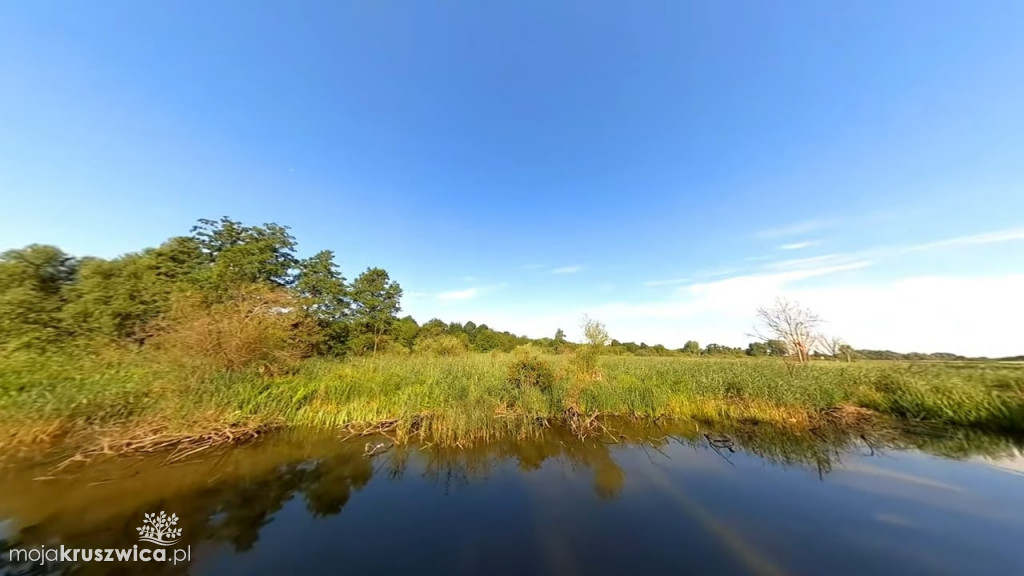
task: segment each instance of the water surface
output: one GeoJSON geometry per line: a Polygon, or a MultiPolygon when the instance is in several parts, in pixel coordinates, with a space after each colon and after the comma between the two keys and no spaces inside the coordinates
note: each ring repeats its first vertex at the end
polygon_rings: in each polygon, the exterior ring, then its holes
{"type": "Polygon", "coordinates": [[[820,430],[797,435],[767,428],[702,429],[694,424],[623,430],[622,436],[580,441],[566,431],[549,430],[541,438],[443,450],[428,445],[392,446],[387,438],[340,439],[336,434],[291,433],[274,436],[255,444],[168,463],[168,455],[110,459],[54,470],[55,459],[4,467],[0,478],[0,546],[64,545],[86,548],[132,547],[144,513],[163,510],[177,514],[193,559],[185,564],[6,565],[12,573],[81,572],[232,574],[318,573],[326,570],[346,574],[610,574],[614,573],[761,574],[1024,574],[1024,461],[1012,440],[964,433],[863,435],[820,430]],[[376,454],[367,458],[365,451],[379,444],[376,454]]]}

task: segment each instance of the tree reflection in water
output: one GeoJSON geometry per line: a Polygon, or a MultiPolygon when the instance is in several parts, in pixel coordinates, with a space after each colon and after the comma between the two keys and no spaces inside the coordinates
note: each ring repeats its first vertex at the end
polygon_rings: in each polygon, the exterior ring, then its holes
{"type": "MultiPolygon", "coordinates": [[[[226,545],[240,553],[254,548],[263,529],[288,502],[300,497],[311,516],[326,517],[341,514],[350,500],[376,476],[401,481],[411,474],[441,488],[445,494],[492,474],[497,467],[511,463],[526,475],[553,464],[591,471],[594,495],[603,500],[618,498],[627,480],[627,472],[615,459],[616,451],[643,447],[650,459],[661,458],[672,442],[717,454],[727,461],[742,451],[776,465],[812,467],[824,479],[845,452],[913,448],[949,457],[964,457],[972,454],[1001,455],[1019,449],[1020,441],[963,431],[918,430],[911,434],[893,429],[851,432],[834,426],[799,432],[761,425],[706,426],[684,423],[639,426],[621,423],[603,437],[580,440],[565,429],[545,429],[533,439],[499,441],[462,448],[443,448],[419,445],[396,446],[371,458],[364,454],[365,439],[343,443],[331,436],[284,435],[280,439],[229,450],[205,460],[165,466],[160,459],[117,459],[85,466],[72,476],[50,480],[34,480],[45,475],[43,465],[8,468],[0,476],[0,493],[9,495],[0,506],[0,519],[10,518],[18,532],[0,543],[5,561],[8,547],[29,547],[57,543],[74,548],[122,548],[134,544],[132,537],[144,513],[156,510],[175,511],[187,543],[193,546],[226,545]]],[[[4,567],[11,574],[34,574],[61,569],[56,564],[4,567]]],[[[138,571],[170,573],[186,571],[182,565],[139,563],[138,571]]],[[[70,568],[75,573],[90,574],[109,570],[109,565],[93,563],[70,568]]]]}

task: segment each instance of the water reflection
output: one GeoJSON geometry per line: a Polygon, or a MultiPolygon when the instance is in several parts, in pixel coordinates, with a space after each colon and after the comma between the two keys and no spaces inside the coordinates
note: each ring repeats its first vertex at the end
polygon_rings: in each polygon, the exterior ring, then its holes
{"type": "MultiPolygon", "coordinates": [[[[77,548],[122,548],[134,544],[132,536],[146,511],[175,511],[196,559],[223,557],[226,551],[239,555],[254,550],[273,520],[299,502],[312,521],[340,516],[360,492],[381,481],[429,489],[443,495],[480,486],[490,477],[515,478],[540,477],[553,492],[544,502],[579,501],[580,495],[562,490],[571,482],[557,480],[557,474],[589,484],[595,502],[612,502],[636,482],[664,498],[664,502],[708,533],[750,573],[783,574],[779,566],[728,528],[721,505],[686,490],[681,472],[712,466],[740,484],[747,469],[731,471],[752,461],[773,468],[795,467],[810,470],[823,481],[849,458],[857,462],[842,469],[932,488],[951,484],[898,471],[874,469],[857,458],[911,449],[948,458],[982,457],[993,460],[1018,453],[1020,442],[1011,438],[988,436],[969,431],[895,430],[851,433],[832,426],[798,433],[768,426],[740,425],[709,428],[690,422],[639,427],[619,423],[606,436],[582,441],[565,430],[551,429],[528,441],[505,441],[451,449],[420,445],[392,446],[387,438],[373,439],[387,447],[367,458],[365,440],[343,442],[333,435],[291,433],[187,462],[165,465],[160,457],[111,459],[59,474],[52,473],[52,460],[6,467],[0,473],[0,517],[7,527],[0,548],[19,547],[60,544],[77,548]]],[[[11,574],[33,574],[64,569],[85,574],[109,571],[110,565],[90,564],[78,566],[5,566],[11,574]]],[[[881,525],[906,528],[910,520],[892,512],[874,512],[872,518],[881,525]]],[[[481,499],[512,500],[529,488],[490,488],[481,499]]],[[[189,566],[123,564],[121,570],[184,572],[189,566]]],[[[630,504],[640,510],[645,497],[637,487],[630,504]]],[[[547,557],[553,557],[551,538],[544,544],[547,557]]],[[[518,517],[505,517],[510,526],[518,517]]],[[[411,522],[418,513],[407,511],[411,522]]],[[[424,498],[420,490],[411,499],[424,498]]],[[[569,565],[563,556],[558,565],[569,565]]]]}

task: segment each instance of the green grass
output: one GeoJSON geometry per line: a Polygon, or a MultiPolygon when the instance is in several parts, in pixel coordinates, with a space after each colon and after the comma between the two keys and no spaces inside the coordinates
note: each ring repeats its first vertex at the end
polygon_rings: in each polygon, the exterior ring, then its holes
{"type": "Polygon", "coordinates": [[[27,444],[61,436],[80,443],[98,443],[114,451],[200,437],[230,439],[243,432],[268,427],[307,426],[355,430],[384,430],[400,439],[415,435],[444,444],[526,435],[573,415],[594,424],[590,417],[673,418],[713,421],[759,422],[810,427],[829,409],[848,405],[902,418],[1004,432],[1024,432],[1024,369],[1007,365],[868,362],[818,362],[798,367],[775,359],[728,359],[599,357],[596,372],[583,377],[568,356],[545,356],[556,378],[548,391],[507,382],[512,354],[470,354],[447,358],[417,355],[306,361],[296,374],[267,379],[253,372],[210,374],[200,378],[137,353],[109,357],[67,354],[44,357],[19,356],[0,360],[0,444],[27,444]]]}

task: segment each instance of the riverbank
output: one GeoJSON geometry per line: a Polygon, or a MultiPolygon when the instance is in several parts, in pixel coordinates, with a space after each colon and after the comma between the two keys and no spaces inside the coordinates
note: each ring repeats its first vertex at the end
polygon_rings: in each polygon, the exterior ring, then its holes
{"type": "Polygon", "coordinates": [[[565,424],[581,434],[607,434],[602,423],[612,417],[644,420],[677,419],[711,422],[764,423],[807,430],[827,421],[870,418],[870,414],[1008,433],[1024,433],[1024,372],[1017,367],[985,364],[955,365],[876,362],[813,362],[803,367],[775,359],[736,359],[601,357],[580,359],[579,355],[468,354],[452,357],[410,355],[308,360],[293,373],[267,378],[256,371],[203,373],[160,362],[140,352],[110,355],[21,356],[5,359],[0,372],[0,443],[6,449],[63,441],[93,452],[121,453],[176,448],[183,453],[214,445],[248,440],[270,429],[308,427],[337,430],[340,434],[382,432],[400,442],[415,439],[446,445],[463,445],[477,441],[529,436],[550,425],[565,424]]]}

